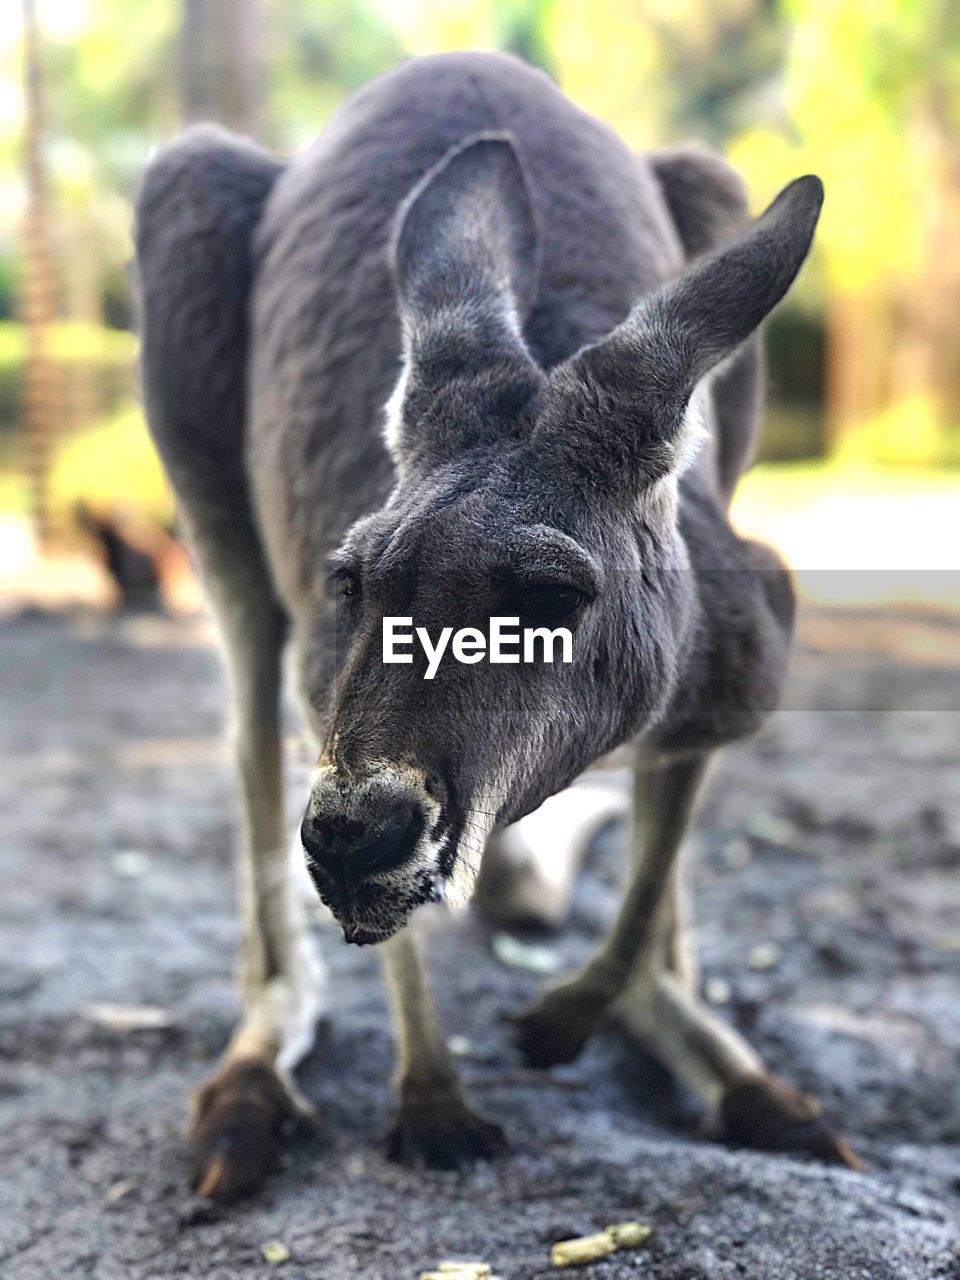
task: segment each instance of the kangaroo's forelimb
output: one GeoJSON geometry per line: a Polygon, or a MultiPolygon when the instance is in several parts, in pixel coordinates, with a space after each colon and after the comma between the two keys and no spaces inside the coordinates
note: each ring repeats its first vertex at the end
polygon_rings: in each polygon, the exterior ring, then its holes
{"type": "Polygon", "coordinates": [[[383,962],[391,998],[397,1044],[397,1058],[394,1082],[397,1099],[397,1112],[387,1145],[390,1158],[406,1163],[423,1163],[432,1168],[450,1168],[472,1158],[488,1158],[503,1150],[506,1144],[502,1130],[475,1112],[461,1083],[441,1031],[435,1003],[426,977],[414,923],[383,945],[383,962]]]}

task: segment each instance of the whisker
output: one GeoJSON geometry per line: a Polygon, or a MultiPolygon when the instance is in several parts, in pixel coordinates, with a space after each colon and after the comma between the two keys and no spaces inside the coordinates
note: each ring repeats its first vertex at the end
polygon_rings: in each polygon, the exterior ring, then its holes
{"type": "Polygon", "coordinates": [[[479,816],[487,817],[497,819],[498,813],[485,810],[472,808],[467,808],[463,810],[464,815],[479,816]]]}

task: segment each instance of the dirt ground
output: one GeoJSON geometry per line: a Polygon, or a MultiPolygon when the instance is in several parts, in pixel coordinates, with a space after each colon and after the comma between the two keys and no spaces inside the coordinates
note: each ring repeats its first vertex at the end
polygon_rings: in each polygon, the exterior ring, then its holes
{"type": "MultiPolygon", "coordinates": [[[[540,1077],[522,1069],[505,1017],[531,999],[544,977],[497,961],[488,932],[475,916],[435,917],[432,964],[446,1021],[481,1107],[510,1130],[511,1155],[462,1174],[397,1169],[382,1157],[392,1050],[375,953],[344,946],[336,930],[317,922],[329,963],[329,1018],[298,1078],[325,1121],[321,1139],[301,1134],[258,1199],[219,1214],[188,1196],[183,1129],[186,1092],[203,1078],[227,1038],[236,1009],[231,977],[237,936],[230,871],[230,772],[222,737],[222,682],[206,624],[153,618],[17,617],[0,631],[2,875],[0,923],[0,1274],[9,1279],[278,1276],[288,1280],[407,1280],[445,1257],[485,1257],[504,1280],[547,1277],[550,1242],[632,1217],[652,1224],[650,1244],[583,1269],[597,1280],[930,1280],[960,1275],[960,629],[949,614],[808,611],[787,703],[758,740],[726,752],[693,843],[700,954],[707,991],[782,1076],[819,1095],[866,1165],[862,1173],[721,1147],[699,1137],[697,1111],[655,1066],[612,1032],[597,1039],[578,1062],[540,1077]],[[157,1027],[123,1031],[104,1025],[101,1004],[156,1006],[157,1027]],[[271,1265],[261,1252],[266,1242],[282,1241],[290,1260],[271,1265]]],[[[582,958],[613,912],[622,830],[610,829],[592,851],[568,929],[545,942],[566,968],[582,958]]],[[[291,723],[290,787],[301,796],[309,762],[291,723]]]]}

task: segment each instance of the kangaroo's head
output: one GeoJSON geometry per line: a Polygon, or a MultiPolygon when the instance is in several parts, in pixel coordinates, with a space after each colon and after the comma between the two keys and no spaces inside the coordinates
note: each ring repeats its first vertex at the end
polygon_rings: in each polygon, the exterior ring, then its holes
{"type": "Polygon", "coordinates": [[[484,135],[456,149],[422,180],[401,209],[391,249],[404,340],[405,370],[388,410],[387,440],[396,462],[397,484],[385,507],[352,526],[330,565],[331,627],[325,669],[312,675],[330,701],[326,742],[301,832],[311,875],[352,942],[377,942],[403,926],[415,906],[445,895],[463,901],[472,888],[484,842],[492,827],[527,814],[605,752],[655,723],[676,687],[695,605],[676,509],[677,477],[696,449],[698,383],[741,344],[785,293],[807,253],[822,200],[821,183],[811,176],[792,183],[739,239],[644,299],[610,336],[546,372],[524,346],[523,323],[537,292],[537,230],[522,166],[508,137],[484,135]],[[533,644],[532,660],[490,662],[480,647],[493,618],[517,618],[517,627],[570,632],[568,663],[557,640],[549,663],[543,638],[533,644]],[[384,618],[405,618],[437,643],[447,627],[455,634],[427,680],[428,659],[419,641],[404,647],[410,662],[384,663],[384,618]]]}

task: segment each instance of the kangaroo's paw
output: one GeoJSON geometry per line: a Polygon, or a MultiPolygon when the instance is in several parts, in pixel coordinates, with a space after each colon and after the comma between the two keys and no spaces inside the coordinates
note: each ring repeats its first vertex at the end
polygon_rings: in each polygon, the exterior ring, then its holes
{"type": "Polygon", "coordinates": [[[461,1096],[441,1094],[424,1100],[401,1102],[387,1142],[387,1155],[390,1160],[409,1165],[424,1165],[429,1168],[448,1169],[457,1168],[480,1159],[491,1159],[505,1151],[508,1145],[503,1130],[474,1111],[461,1096]]]}
{"type": "Polygon", "coordinates": [[[833,1134],[822,1119],[820,1106],[815,1100],[771,1076],[751,1078],[730,1086],[721,1100],[719,1114],[722,1138],[731,1144],[762,1150],[809,1154],[829,1163],[842,1164],[854,1169],[863,1167],[858,1158],[843,1139],[833,1134]]]}
{"type": "Polygon", "coordinates": [[[528,1064],[533,1067],[544,1068],[574,1061],[599,1025],[607,1008],[607,1002],[599,993],[575,981],[546,992],[536,1004],[515,1018],[515,1039],[528,1064]]]}
{"type": "Polygon", "coordinates": [[[239,1199],[257,1190],[275,1162],[285,1126],[294,1117],[296,1108],[284,1085],[270,1064],[259,1058],[238,1058],[226,1064],[198,1090],[194,1097],[194,1111],[189,1131],[194,1189],[200,1195],[223,1203],[239,1199]]]}

